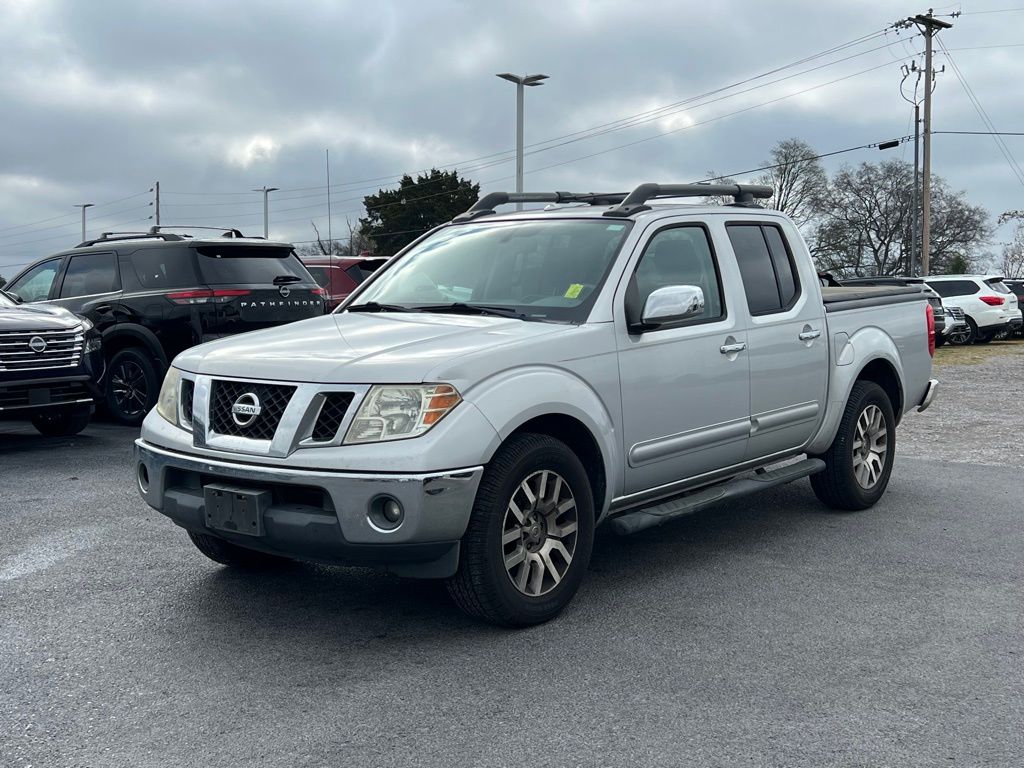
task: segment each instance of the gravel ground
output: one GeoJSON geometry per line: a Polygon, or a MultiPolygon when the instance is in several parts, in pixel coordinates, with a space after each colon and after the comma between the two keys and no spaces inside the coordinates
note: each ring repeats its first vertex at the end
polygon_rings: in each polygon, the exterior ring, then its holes
{"type": "Polygon", "coordinates": [[[1024,467],[1024,441],[1020,437],[1024,420],[1023,387],[1024,383],[1024,341],[1017,340],[963,348],[946,346],[937,350],[933,375],[941,382],[936,399],[926,412],[909,414],[898,429],[898,450],[900,454],[950,462],[1015,467],[1024,467]]]}

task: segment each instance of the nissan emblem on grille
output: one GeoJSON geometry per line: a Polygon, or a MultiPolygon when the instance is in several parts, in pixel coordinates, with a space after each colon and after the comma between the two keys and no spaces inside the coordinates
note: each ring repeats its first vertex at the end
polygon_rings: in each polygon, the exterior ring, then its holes
{"type": "Polygon", "coordinates": [[[279,292],[282,298],[287,298],[290,294],[290,289],[286,286],[282,286],[279,288],[279,292]]]}
{"type": "Polygon", "coordinates": [[[236,399],[231,408],[232,418],[235,423],[241,427],[246,427],[253,423],[263,410],[258,397],[254,394],[250,392],[243,394],[236,399]]]}
{"type": "Polygon", "coordinates": [[[40,353],[44,352],[47,348],[47,344],[46,340],[39,336],[34,336],[29,340],[28,345],[33,352],[40,353]]]}

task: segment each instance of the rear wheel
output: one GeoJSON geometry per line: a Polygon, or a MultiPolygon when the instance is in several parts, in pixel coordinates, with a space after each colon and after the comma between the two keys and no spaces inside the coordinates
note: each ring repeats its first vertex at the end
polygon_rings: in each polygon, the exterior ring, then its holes
{"type": "Polygon", "coordinates": [[[276,568],[294,562],[287,558],[247,549],[210,535],[189,531],[188,536],[197,549],[213,561],[231,567],[246,569],[276,568]]]}
{"type": "Polygon", "coordinates": [[[891,473],[895,452],[895,421],[892,405],[885,391],[874,382],[858,381],[853,388],[836,435],[829,449],[821,457],[827,466],[824,471],[811,476],[811,484],[816,495],[824,504],[835,509],[852,511],[865,509],[875,504],[885,492],[891,473]]]}
{"type": "Polygon", "coordinates": [[[43,435],[50,437],[71,436],[79,433],[88,425],[91,414],[91,409],[86,410],[45,412],[34,415],[31,420],[35,429],[43,435]]]}
{"type": "Polygon", "coordinates": [[[473,616],[504,626],[527,626],[541,623],[555,617],[571,600],[585,576],[592,549],[594,530],[594,504],[588,477],[578,457],[562,442],[546,435],[523,434],[510,437],[490,462],[481,481],[468,527],[461,543],[459,570],[447,583],[449,593],[459,607],[473,616]]]}
{"type": "Polygon", "coordinates": [[[119,351],[112,358],[108,366],[105,401],[111,416],[118,422],[128,425],[139,425],[156,402],[160,384],[156,369],[149,355],[142,349],[134,347],[119,351]]]}

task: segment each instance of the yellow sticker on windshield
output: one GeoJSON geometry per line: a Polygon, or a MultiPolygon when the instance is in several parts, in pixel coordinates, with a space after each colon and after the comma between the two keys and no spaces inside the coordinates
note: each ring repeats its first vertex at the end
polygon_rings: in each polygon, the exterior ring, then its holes
{"type": "Polygon", "coordinates": [[[564,295],[565,298],[574,299],[578,298],[584,287],[582,284],[571,284],[567,290],[564,295]]]}

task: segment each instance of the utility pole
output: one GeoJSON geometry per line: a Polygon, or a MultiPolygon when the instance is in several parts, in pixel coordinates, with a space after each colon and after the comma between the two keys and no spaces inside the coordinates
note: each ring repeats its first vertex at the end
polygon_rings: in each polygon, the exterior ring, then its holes
{"type": "MultiPolygon", "coordinates": [[[[516,131],[516,192],[523,192],[524,156],[524,93],[525,87],[533,87],[543,85],[542,81],[548,79],[547,75],[539,74],[519,76],[509,73],[501,73],[496,76],[517,85],[516,131]]],[[[522,210],[522,203],[516,203],[516,211],[522,210]]]]}
{"type": "Polygon", "coordinates": [[[263,209],[264,231],[264,239],[269,239],[268,206],[268,193],[274,191],[278,191],[279,188],[269,187],[265,185],[263,187],[252,190],[255,192],[263,192],[263,209]]]}
{"type": "Polygon", "coordinates": [[[91,203],[87,203],[83,204],[77,204],[73,206],[81,208],[81,238],[82,242],[85,242],[87,238],[86,233],[86,209],[95,205],[91,203]]]}
{"type": "Polygon", "coordinates": [[[932,64],[933,56],[933,37],[941,30],[951,28],[953,24],[933,17],[933,9],[929,9],[928,14],[919,14],[897,23],[896,26],[906,27],[915,26],[921,31],[926,43],[924,77],[925,82],[924,99],[923,134],[922,206],[921,258],[922,276],[929,276],[931,191],[931,115],[934,72],[932,64]]]}
{"type": "Polygon", "coordinates": [[[151,189],[150,191],[155,193],[155,200],[149,204],[154,207],[155,223],[156,226],[160,226],[161,217],[160,210],[160,183],[158,180],[151,189]]]}
{"type": "Polygon", "coordinates": [[[900,85],[900,89],[903,99],[914,106],[914,177],[912,199],[912,217],[911,248],[909,256],[908,272],[910,276],[916,276],[918,268],[918,245],[920,225],[920,153],[919,149],[920,127],[920,100],[918,94],[922,73],[915,60],[909,65],[902,65],[903,77],[900,85]],[[916,75],[914,85],[912,98],[904,90],[905,84],[912,74],[916,75]]]}
{"type": "Polygon", "coordinates": [[[329,254],[333,254],[332,222],[331,219],[331,189],[330,174],[329,149],[325,149],[326,159],[327,199],[328,221],[328,244],[329,254]]]}

